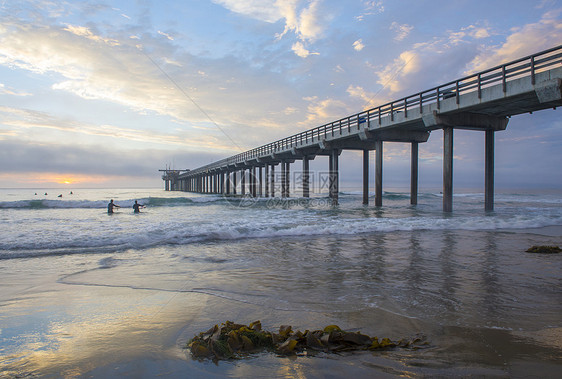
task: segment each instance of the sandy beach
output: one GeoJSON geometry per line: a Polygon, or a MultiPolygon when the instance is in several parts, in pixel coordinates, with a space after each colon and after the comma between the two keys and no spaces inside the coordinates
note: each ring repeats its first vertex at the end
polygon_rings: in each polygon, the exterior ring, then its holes
{"type": "Polygon", "coordinates": [[[534,244],[561,244],[561,226],[528,232],[498,231],[421,231],[333,237],[259,239],[130,250],[118,254],[62,255],[1,261],[0,371],[3,377],[226,377],[304,377],[308,378],[425,376],[548,377],[556,377],[562,365],[562,293],[560,289],[562,255],[532,255],[523,251],[534,244]],[[302,331],[336,324],[347,330],[396,339],[423,333],[431,344],[421,350],[395,349],[374,352],[324,353],[283,357],[264,351],[239,360],[214,362],[194,360],[183,346],[195,335],[227,320],[246,323],[260,319],[265,329],[274,330],[284,323],[302,331]]]}

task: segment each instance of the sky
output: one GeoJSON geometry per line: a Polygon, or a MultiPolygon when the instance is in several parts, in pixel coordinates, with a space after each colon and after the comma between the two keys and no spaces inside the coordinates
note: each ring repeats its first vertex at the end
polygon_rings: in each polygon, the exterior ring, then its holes
{"type": "MultiPolygon", "coordinates": [[[[106,1],[4,0],[0,2],[0,188],[64,188],[164,187],[158,169],[169,167],[177,169],[195,168],[267,143],[497,65],[562,44],[562,0],[430,0],[168,0],[106,1]]],[[[556,109],[512,117],[506,131],[496,133],[496,188],[562,188],[562,109],[556,109]]],[[[456,130],[454,139],[454,187],[484,188],[484,133],[456,130]]],[[[420,145],[420,187],[440,187],[442,182],[442,131],[433,131],[428,142],[420,145]]],[[[405,187],[409,185],[409,144],[384,143],[383,186],[405,187]]],[[[346,150],[339,159],[343,185],[358,185],[361,177],[361,155],[346,150]]],[[[319,156],[311,165],[312,170],[327,170],[327,160],[319,156]]]]}

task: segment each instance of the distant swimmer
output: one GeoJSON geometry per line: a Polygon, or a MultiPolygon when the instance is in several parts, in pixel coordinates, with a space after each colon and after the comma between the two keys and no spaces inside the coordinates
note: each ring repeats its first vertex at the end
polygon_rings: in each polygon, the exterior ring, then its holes
{"type": "Polygon", "coordinates": [[[70,191],[70,195],[74,194],[72,193],[74,192],[70,191]]]}
{"type": "Polygon", "coordinates": [[[139,205],[137,200],[135,200],[135,202],[133,206],[134,212],[135,213],[140,213],[140,208],[145,208],[145,206],[140,204],[139,205]]]}
{"type": "Polygon", "coordinates": [[[111,199],[108,205],[108,210],[107,208],[108,214],[113,214],[114,212],[114,208],[120,208],[120,206],[116,204],[114,204],[114,200],[112,199],[111,199]]]}
{"type": "Polygon", "coordinates": [[[58,197],[61,198],[64,196],[61,194],[59,194],[58,197]]]}
{"type": "Polygon", "coordinates": [[[46,191],[44,195],[48,195],[46,191]]]}

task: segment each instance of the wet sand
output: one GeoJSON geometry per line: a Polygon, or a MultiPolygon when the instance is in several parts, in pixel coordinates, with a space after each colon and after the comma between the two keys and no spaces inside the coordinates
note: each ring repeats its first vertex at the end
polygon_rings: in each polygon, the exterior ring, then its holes
{"type": "Polygon", "coordinates": [[[425,376],[458,377],[557,377],[562,367],[562,255],[532,255],[523,251],[534,244],[562,244],[562,227],[519,232],[509,231],[494,232],[470,231],[398,232],[334,237],[259,239],[165,247],[111,254],[67,255],[0,261],[0,377],[198,377],[304,377],[309,378],[425,376]],[[193,360],[183,347],[192,336],[226,320],[247,323],[259,319],[268,331],[287,323],[300,330],[318,329],[330,324],[374,336],[398,339],[422,333],[431,341],[429,347],[418,350],[399,349],[338,354],[318,353],[306,356],[280,357],[266,351],[241,360],[214,362],[193,360]]]}

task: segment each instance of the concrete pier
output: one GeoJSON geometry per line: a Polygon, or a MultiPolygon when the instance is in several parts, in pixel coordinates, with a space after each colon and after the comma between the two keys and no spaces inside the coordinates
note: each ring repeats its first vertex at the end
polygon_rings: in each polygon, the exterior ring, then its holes
{"type": "Polygon", "coordinates": [[[339,201],[339,161],[340,149],[334,149],[330,151],[329,162],[329,196],[332,200],[332,205],[337,205],[339,201]]]}
{"type": "Polygon", "coordinates": [[[302,175],[302,183],[303,197],[306,198],[310,197],[310,171],[309,158],[308,156],[304,156],[302,162],[303,162],[302,175]]]}
{"type": "Polygon", "coordinates": [[[426,142],[433,131],[443,129],[443,212],[453,211],[453,138],[455,129],[466,129],[485,133],[484,204],[487,211],[494,210],[494,163],[495,133],[506,129],[511,116],[548,109],[555,109],[562,105],[562,68],[559,63],[562,56],[562,45],[553,48],[461,78],[415,94],[343,118],[192,170],[162,170],[166,190],[173,191],[177,190],[207,193],[237,194],[237,173],[240,172],[240,191],[243,196],[246,192],[246,175],[249,181],[248,192],[253,196],[275,197],[275,166],[280,164],[280,196],[286,198],[290,196],[290,164],[302,159],[302,196],[306,198],[310,196],[311,177],[309,161],[318,156],[328,156],[328,195],[334,205],[339,203],[339,156],[343,150],[363,151],[363,204],[369,204],[369,152],[375,150],[375,206],[383,206],[383,147],[385,143],[407,143],[411,145],[410,170],[410,204],[418,205],[419,144],[426,142]],[[266,173],[262,177],[262,167],[266,173]]]}
{"type": "Polygon", "coordinates": [[[271,196],[272,198],[275,197],[275,165],[271,165],[270,184],[271,196]]]}
{"type": "Polygon", "coordinates": [[[418,185],[418,156],[419,144],[416,142],[411,142],[411,168],[410,191],[410,205],[417,205],[418,185]]]}
{"type": "Polygon", "coordinates": [[[494,130],[486,130],[485,139],[485,211],[492,211],[494,207],[494,140],[495,134],[494,130]]]}
{"type": "Polygon", "coordinates": [[[382,186],[382,182],[383,176],[382,178],[383,162],[383,141],[378,139],[375,143],[375,155],[376,153],[375,160],[375,206],[382,206],[382,197],[383,191],[382,186]]]}
{"type": "Polygon", "coordinates": [[[452,212],[453,196],[453,127],[447,127],[443,129],[443,177],[443,212],[452,212]]]}
{"type": "Polygon", "coordinates": [[[265,197],[269,197],[269,193],[270,173],[270,167],[267,163],[264,168],[265,168],[265,178],[264,187],[265,185],[264,191],[264,195],[265,197]]]}
{"type": "Polygon", "coordinates": [[[363,200],[362,204],[367,205],[369,202],[369,150],[365,149],[364,151],[363,149],[363,200]]]}

